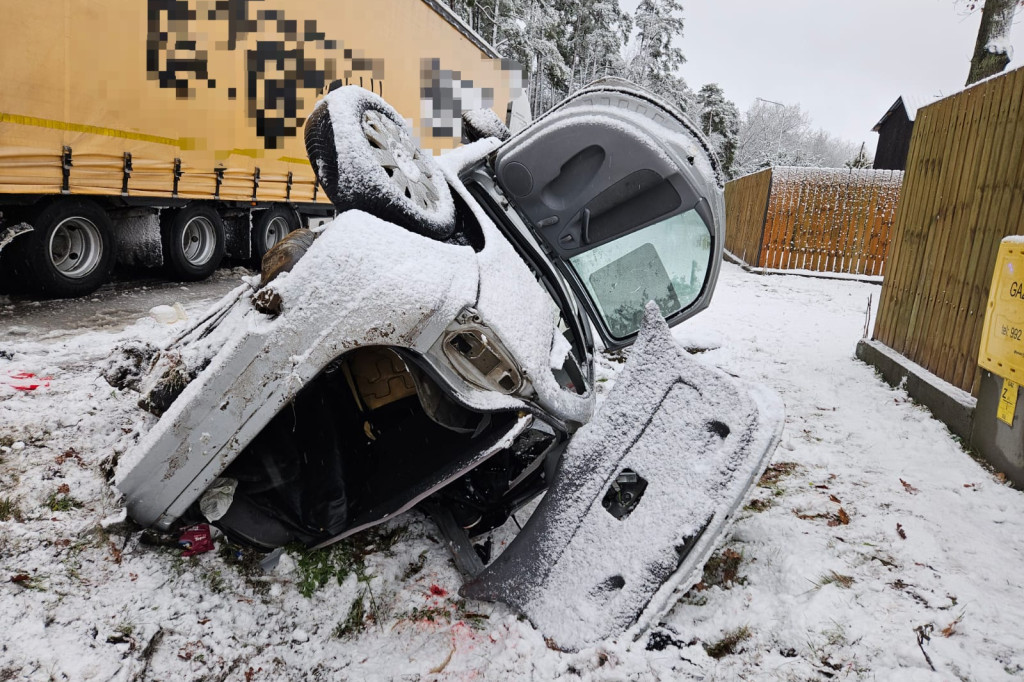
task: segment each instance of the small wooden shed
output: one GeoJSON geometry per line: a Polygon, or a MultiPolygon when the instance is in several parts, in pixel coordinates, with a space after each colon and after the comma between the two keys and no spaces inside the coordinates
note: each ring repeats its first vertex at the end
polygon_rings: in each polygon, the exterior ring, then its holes
{"type": "Polygon", "coordinates": [[[929,99],[901,94],[871,130],[879,135],[873,166],[874,169],[887,170],[905,170],[911,137],[918,108],[929,103],[929,99]]]}

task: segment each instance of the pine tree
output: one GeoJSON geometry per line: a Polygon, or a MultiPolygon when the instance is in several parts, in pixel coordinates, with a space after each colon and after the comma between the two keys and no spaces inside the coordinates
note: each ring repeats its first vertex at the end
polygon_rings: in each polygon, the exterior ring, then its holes
{"type": "Polygon", "coordinates": [[[696,95],[694,115],[721,161],[723,172],[727,178],[733,177],[733,165],[736,153],[740,128],[740,114],[734,103],[725,98],[723,89],[717,84],[705,84],[696,95]]]}
{"type": "Polygon", "coordinates": [[[605,76],[622,74],[625,66],[621,54],[632,26],[631,18],[620,9],[618,0],[554,0],[553,5],[559,13],[564,29],[558,41],[559,49],[570,72],[568,87],[569,93],[596,79],[605,76]]]}
{"type": "Polygon", "coordinates": [[[686,111],[692,106],[693,94],[676,72],[686,62],[682,50],[674,45],[674,40],[682,37],[683,31],[682,7],[677,0],[642,0],[637,8],[634,21],[637,31],[634,53],[630,58],[626,72],[627,78],[673,102],[686,111]]]}

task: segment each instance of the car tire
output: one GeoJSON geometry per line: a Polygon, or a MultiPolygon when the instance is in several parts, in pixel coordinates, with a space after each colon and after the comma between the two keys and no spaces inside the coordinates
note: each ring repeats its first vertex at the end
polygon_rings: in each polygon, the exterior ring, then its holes
{"type": "Polygon", "coordinates": [[[259,212],[254,220],[251,238],[253,259],[258,266],[261,262],[263,257],[271,248],[299,226],[294,212],[284,207],[276,206],[267,210],[259,212]]]}
{"type": "Polygon", "coordinates": [[[445,239],[451,235],[455,224],[454,205],[449,187],[439,167],[431,155],[419,149],[401,116],[380,97],[358,86],[346,86],[330,92],[306,120],[304,138],[310,162],[324,191],[338,210],[360,209],[420,234],[437,239],[445,239]]]}
{"type": "Polygon", "coordinates": [[[59,199],[44,206],[29,221],[34,230],[14,240],[9,247],[11,252],[4,254],[6,263],[13,263],[18,277],[30,291],[48,297],[76,297],[91,293],[107,281],[114,263],[114,243],[112,222],[104,209],[92,201],[79,199],[59,199]]]}
{"type": "Polygon", "coordinates": [[[179,210],[164,212],[161,216],[161,230],[164,264],[171,277],[183,281],[195,281],[204,279],[212,274],[219,265],[225,254],[225,228],[223,220],[213,208],[198,204],[190,204],[179,210]]]}

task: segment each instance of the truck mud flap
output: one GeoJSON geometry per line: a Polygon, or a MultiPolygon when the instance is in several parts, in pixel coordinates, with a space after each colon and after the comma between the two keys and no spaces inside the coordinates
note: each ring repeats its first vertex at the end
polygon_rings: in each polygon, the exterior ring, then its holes
{"type": "Polygon", "coordinates": [[[556,647],[575,651],[630,631],[635,639],[674,603],[677,595],[691,586],[737,510],[763,472],[779,439],[785,414],[781,399],[767,389],[747,387],[720,371],[692,359],[675,343],[656,306],[649,303],[640,336],[610,395],[591,422],[576,434],[565,454],[549,490],[514,542],[474,579],[464,585],[461,595],[473,599],[504,602],[527,617],[556,647]]]}

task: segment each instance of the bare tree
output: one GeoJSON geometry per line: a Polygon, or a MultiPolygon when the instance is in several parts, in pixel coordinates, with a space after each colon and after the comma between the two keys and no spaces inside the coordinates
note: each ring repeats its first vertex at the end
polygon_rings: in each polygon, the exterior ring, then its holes
{"type": "MultiPolygon", "coordinates": [[[[966,84],[968,85],[1003,71],[1010,60],[1008,40],[1014,16],[1019,0],[986,0],[981,11],[981,22],[966,84]]],[[[971,2],[967,4],[969,10],[975,9],[977,3],[971,2]]]]}

